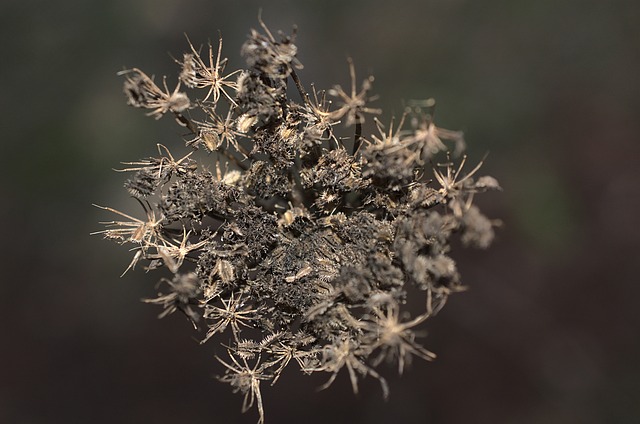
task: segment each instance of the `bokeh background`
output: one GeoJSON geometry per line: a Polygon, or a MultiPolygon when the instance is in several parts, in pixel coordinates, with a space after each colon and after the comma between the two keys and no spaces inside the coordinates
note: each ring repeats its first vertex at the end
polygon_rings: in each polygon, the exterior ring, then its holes
{"type": "Polygon", "coordinates": [[[552,0],[306,1],[238,2],[210,0],[2,1],[0,7],[2,153],[0,157],[1,278],[0,423],[252,423],[258,419],[255,410],[240,415],[241,398],[213,378],[222,371],[214,359],[215,344],[200,346],[189,322],[177,315],[158,321],[156,307],[139,302],[153,293],[157,275],[132,272],[119,279],[131,256],[124,248],[90,235],[106,217],[92,202],[136,213],[136,206],[122,188],[123,175],[111,172],[120,162],[150,156],[159,141],[182,153],[181,132],[168,118],[157,122],[126,106],[117,70],[135,66],[157,75],[176,76],[174,61],[186,48],[185,31],[198,45],[223,34],[230,69],[244,65],[238,53],[250,27],[256,27],[259,6],[270,29],[288,31],[297,24],[302,80],[322,88],[348,83],[346,56],[353,56],[360,76],[372,71],[386,119],[402,112],[402,100],[435,97],[438,101],[436,121],[441,127],[464,130],[472,160],[490,152],[483,171],[498,178],[505,192],[482,195],[478,201],[486,213],[505,222],[491,250],[454,252],[469,291],[453,297],[440,315],[428,322],[425,345],[440,356],[433,364],[416,361],[401,379],[390,369],[382,369],[391,385],[391,399],[385,403],[375,380],[364,381],[359,395],[352,394],[345,374],[327,391],[316,392],[326,376],[305,377],[289,371],[276,387],[263,387],[267,423],[640,423],[640,278],[640,126],[638,102],[640,95],[640,7],[636,1],[552,0]]]}

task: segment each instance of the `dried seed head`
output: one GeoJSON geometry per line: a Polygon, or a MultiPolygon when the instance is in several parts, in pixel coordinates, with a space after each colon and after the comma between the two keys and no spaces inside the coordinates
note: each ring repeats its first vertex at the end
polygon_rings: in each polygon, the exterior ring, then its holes
{"type": "Polygon", "coordinates": [[[193,324],[205,322],[204,341],[217,339],[228,351],[229,359],[217,359],[225,372],[219,379],[244,395],[243,411],[256,404],[261,423],[264,419],[260,382],[275,384],[291,363],[305,373],[328,372],[327,388],[344,368],[355,392],[361,377],[378,378],[385,397],[388,391],[386,380],[374,369],[383,359],[396,363],[401,374],[414,356],[431,361],[435,356],[417,341],[420,328],[444,306],[449,296],[464,289],[457,266],[451,255],[453,237],[459,237],[463,245],[485,248],[493,241],[497,221],[485,217],[474,203],[475,195],[501,187],[492,176],[475,177],[482,161],[469,172],[463,171],[466,157],[454,162],[448,154],[439,162],[434,158],[453,141],[455,157],[464,147],[463,133],[439,128],[433,122],[435,101],[412,101],[397,125],[393,119],[387,129],[377,118],[373,134],[364,126],[366,114],[378,115],[383,111],[371,107],[372,75],[358,84],[352,59],[348,60],[351,87],[307,92],[295,69],[301,68],[293,35],[278,34],[277,39],[261,21],[262,32],[252,30],[242,49],[248,68],[225,74],[227,60],[221,56],[222,40],[200,53],[187,38],[189,48],[180,61],[179,82],[173,92],[136,68],[122,72],[127,102],[157,118],[172,112],[182,130],[190,133],[185,144],[193,150],[176,160],[167,147],[158,144],[158,156],[128,163],[123,171],[134,173],[124,185],[143,207],[147,218],[139,219],[105,206],[100,208],[120,216],[120,220],[106,222],[107,228],[97,233],[121,243],[133,243],[135,253],[126,271],[143,262],[147,271],[167,268],[157,297],[145,301],[163,307],[161,317],[181,310],[193,324]],[[417,295],[425,309],[409,318],[404,304],[417,295]],[[181,84],[194,90],[200,100],[194,103],[180,89],[181,84]],[[336,98],[334,105],[327,99],[325,93],[336,98]],[[356,129],[346,131],[338,122],[356,129]],[[300,96],[290,96],[294,86],[300,96]]]}

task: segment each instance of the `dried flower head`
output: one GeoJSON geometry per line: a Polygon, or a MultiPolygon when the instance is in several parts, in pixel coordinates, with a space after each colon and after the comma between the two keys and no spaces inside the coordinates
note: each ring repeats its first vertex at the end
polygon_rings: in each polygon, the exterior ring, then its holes
{"type": "Polygon", "coordinates": [[[223,75],[227,59],[221,59],[222,43],[222,37],[220,36],[215,62],[214,61],[213,46],[209,42],[208,57],[208,64],[206,64],[188,38],[187,39],[190,48],[190,52],[183,55],[183,62],[178,62],[182,68],[179,78],[187,87],[192,88],[209,89],[203,101],[207,101],[213,95],[213,103],[217,103],[221,95],[225,96],[227,100],[234,104],[233,98],[227,93],[226,89],[232,90],[236,90],[236,82],[230,79],[241,70],[234,71],[227,75],[223,75]]]}
{"type": "Polygon", "coordinates": [[[122,73],[129,105],[150,109],[156,120],[169,112],[190,133],[184,141],[188,151],[177,160],[165,146],[158,145],[158,157],[123,163],[133,175],[124,186],[142,207],[147,218],[139,219],[109,207],[98,207],[120,216],[122,220],[104,222],[107,228],[96,233],[120,243],[133,244],[134,256],[127,270],[142,262],[147,270],[166,269],[158,296],[145,301],[163,307],[162,317],[180,310],[202,333],[202,343],[217,340],[230,359],[218,359],[225,372],[219,379],[244,395],[243,411],[257,404],[260,423],[265,419],[260,386],[262,380],[275,384],[291,363],[304,373],[328,372],[326,388],[333,383],[339,373],[346,372],[355,392],[360,379],[369,376],[379,380],[385,398],[389,387],[375,368],[384,360],[396,363],[401,374],[414,356],[429,361],[436,357],[418,341],[417,331],[445,305],[447,297],[464,289],[455,262],[450,255],[452,237],[459,236],[464,245],[486,248],[491,244],[497,222],[484,216],[473,200],[478,193],[500,188],[496,180],[488,176],[477,177],[482,161],[466,173],[466,155],[455,165],[444,141],[454,141],[455,155],[464,148],[462,133],[439,128],[433,123],[434,100],[410,102],[402,118],[385,126],[376,117],[371,128],[365,128],[365,114],[382,114],[382,110],[370,107],[373,77],[366,78],[358,91],[353,60],[348,59],[351,87],[307,92],[295,70],[301,69],[294,37],[279,33],[277,37],[260,21],[262,31],[252,30],[242,49],[248,68],[225,74],[226,59],[221,58],[222,39],[215,54],[210,45],[205,61],[187,38],[176,90],[161,89],[146,74],[136,68],[122,73]],[[411,317],[404,306],[408,297],[421,297],[425,309],[411,317]],[[203,100],[193,103],[179,89],[181,83],[203,100]],[[355,125],[351,138],[338,130],[355,125]],[[298,91],[293,97],[286,87],[291,81],[298,91]],[[335,109],[325,94],[337,98],[335,109]]]}
{"type": "Polygon", "coordinates": [[[137,68],[120,72],[121,75],[125,75],[124,92],[128,99],[128,104],[135,107],[141,108],[152,109],[149,115],[159,119],[168,111],[178,114],[186,110],[190,107],[190,101],[188,97],[184,92],[180,92],[180,83],[178,83],[172,93],[168,88],[166,82],[166,78],[163,78],[164,91],[157,86],[151,77],[148,76],[137,68]]]}
{"type": "Polygon", "coordinates": [[[334,86],[328,93],[332,96],[338,98],[341,107],[333,112],[331,116],[336,120],[346,117],[345,123],[347,127],[357,123],[364,123],[364,113],[373,114],[380,114],[382,109],[372,108],[367,106],[370,102],[375,100],[377,97],[370,97],[369,94],[373,86],[374,77],[370,76],[363,80],[360,91],[357,91],[357,84],[355,68],[352,58],[348,58],[349,69],[351,80],[351,84],[350,93],[345,92],[343,88],[339,85],[334,86]]]}

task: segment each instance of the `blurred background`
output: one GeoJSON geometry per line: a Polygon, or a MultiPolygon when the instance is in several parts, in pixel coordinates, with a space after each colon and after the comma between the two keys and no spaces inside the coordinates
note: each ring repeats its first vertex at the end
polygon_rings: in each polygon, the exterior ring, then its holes
{"type": "Polygon", "coordinates": [[[637,269],[640,258],[640,127],[638,103],[640,96],[640,6],[635,1],[555,0],[516,2],[503,0],[266,2],[201,0],[22,1],[4,0],[0,3],[2,153],[0,157],[2,242],[0,384],[0,423],[254,423],[257,411],[240,414],[242,398],[214,378],[223,371],[214,358],[215,344],[202,346],[187,320],[177,315],[158,321],[159,308],[139,302],[153,294],[157,275],[137,271],[118,278],[131,259],[130,251],[88,233],[100,229],[99,221],[112,218],[90,205],[94,202],[137,214],[136,205],[121,187],[125,177],[110,170],[120,163],[154,155],[156,142],[168,145],[176,155],[183,154],[182,131],[169,118],[157,121],[126,105],[117,71],[136,66],[151,74],[177,76],[174,61],[187,47],[183,32],[198,46],[222,32],[229,71],[245,65],[238,52],[250,28],[256,27],[259,6],[270,29],[288,31],[297,24],[301,79],[320,88],[349,84],[346,56],[353,56],[360,79],[371,71],[386,121],[401,114],[403,100],[433,97],[437,99],[437,125],[465,131],[471,163],[490,152],[482,173],[497,177],[505,191],[477,198],[486,215],[504,221],[493,247],[486,251],[460,250],[453,252],[469,291],[452,297],[440,315],[428,322],[425,345],[439,355],[435,363],[414,362],[401,378],[383,367],[391,387],[391,398],[384,403],[376,380],[365,380],[358,395],[352,394],[346,374],[341,374],[330,389],[317,393],[326,376],[303,377],[291,371],[274,387],[263,387],[267,423],[640,423],[640,282],[637,269]]]}

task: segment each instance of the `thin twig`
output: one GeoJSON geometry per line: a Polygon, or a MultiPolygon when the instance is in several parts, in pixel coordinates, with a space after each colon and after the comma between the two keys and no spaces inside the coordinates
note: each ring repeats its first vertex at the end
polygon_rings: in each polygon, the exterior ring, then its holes
{"type": "Polygon", "coordinates": [[[363,137],[362,136],[362,121],[361,117],[359,113],[357,113],[356,116],[355,128],[354,143],[352,155],[353,153],[354,157],[359,150],[362,142],[363,137]]]}

